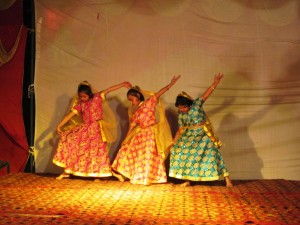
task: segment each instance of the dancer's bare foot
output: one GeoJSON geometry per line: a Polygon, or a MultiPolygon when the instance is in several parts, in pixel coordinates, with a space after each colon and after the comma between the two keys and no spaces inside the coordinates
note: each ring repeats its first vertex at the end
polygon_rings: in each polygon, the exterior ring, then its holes
{"type": "Polygon", "coordinates": [[[226,183],[226,187],[231,188],[233,187],[233,185],[229,177],[230,176],[225,176],[227,177],[224,177],[226,183]]]}
{"type": "Polygon", "coordinates": [[[187,181],[183,183],[179,186],[186,187],[187,187],[191,185],[190,182],[191,181],[187,181]]]}
{"type": "Polygon", "coordinates": [[[146,186],[150,186],[151,184],[151,182],[147,182],[143,184],[146,186]]]}
{"type": "Polygon", "coordinates": [[[70,175],[66,173],[63,173],[57,177],[55,178],[59,180],[60,180],[64,178],[69,178],[70,175]]]}
{"type": "Polygon", "coordinates": [[[119,181],[124,182],[125,179],[124,178],[121,174],[118,174],[114,172],[112,172],[112,175],[118,179],[119,181]]]}

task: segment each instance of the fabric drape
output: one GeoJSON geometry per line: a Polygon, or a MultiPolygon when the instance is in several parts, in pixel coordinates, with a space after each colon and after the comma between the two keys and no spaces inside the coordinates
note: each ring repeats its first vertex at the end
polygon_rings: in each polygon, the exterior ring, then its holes
{"type": "Polygon", "coordinates": [[[22,1],[16,1],[11,7],[6,10],[0,12],[0,39],[1,46],[0,87],[0,140],[1,144],[0,149],[0,160],[8,161],[11,166],[11,172],[20,172],[24,171],[29,152],[28,147],[25,130],[22,111],[22,87],[24,71],[24,61],[27,33],[27,29],[22,24],[22,1]],[[3,24],[3,19],[4,17],[7,24],[3,24]]]}
{"type": "MultiPolygon", "coordinates": [[[[74,93],[73,87],[83,80],[87,80],[101,88],[126,80],[134,84],[142,84],[144,89],[157,90],[174,75],[181,74],[181,79],[163,96],[167,115],[173,134],[177,131],[177,110],[174,104],[177,94],[183,90],[194,96],[198,96],[210,86],[215,73],[224,73],[224,78],[206,103],[206,111],[213,123],[215,132],[223,144],[220,150],[228,168],[232,179],[300,179],[300,162],[299,153],[300,135],[298,131],[300,124],[300,78],[299,74],[300,54],[300,18],[299,14],[300,0],[275,1],[195,0],[166,1],[156,0],[139,0],[117,1],[96,1],[80,0],[68,1],[36,0],[37,55],[36,72],[36,98],[37,102],[36,145],[37,172],[60,173],[49,164],[55,150],[53,145],[58,141],[54,130],[65,112],[65,107],[74,93]]],[[[127,100],[123,91],[115,91],[113,97],[112,108],[117,118],[118,135],[116,145],[112,150],[111,161],[116,154],[128,129],[127,100]]]]}

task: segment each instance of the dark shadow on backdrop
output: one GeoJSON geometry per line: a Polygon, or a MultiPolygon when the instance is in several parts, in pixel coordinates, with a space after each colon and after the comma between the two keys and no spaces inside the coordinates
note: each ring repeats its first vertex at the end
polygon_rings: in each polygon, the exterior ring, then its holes
{"type": "Polygon", "coordinates": [[[56,129],[55,129],[59,122],[56,122],[62,120],[64,116],[68,113],[69,107],[70,106],[73,99],[69,96],[66,94],[62,94],[57,98],[54,112],[55,112],[52,116],[49,122],[49,123],[53,125],[54,126],[50,126],[41,133],[39,137],[36,138],[35,143],[36,147],[41,153],[39,157],[40,158],[41,158],[40,162],[46,162],[45,168],[51,168],[58,167],[52,163],[52,160],[54,156],[56,148],[57,148],[59,136],[56,132],[56,129]],[[69,101],[64,110],[64,111],[61,110],[61,106],[64,101],[65,103],[67,98],[69,101]],[[52,138],[45,140],[49,135],[49,134],[53,134],[52,138]],[[49,155],[47,152],[51,151],[51,153],[47,160],[44,158],[49,155]],[[45,143],[47,141],[50,143],[45,143]]]}

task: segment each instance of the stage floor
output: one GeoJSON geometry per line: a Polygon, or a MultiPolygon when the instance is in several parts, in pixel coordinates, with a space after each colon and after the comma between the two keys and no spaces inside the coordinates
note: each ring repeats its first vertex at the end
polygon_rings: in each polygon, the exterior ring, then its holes
{"type": "Polygon", "coordinates": [[[106,225],[161,224],[175,224],[182,225],[205,224],[210,225],[221,224],[258,224],[263,225],[300,224],[300,181],[276,180],[233,181],[235,186],[231,188],[226,188],[223,181],[195,183],[189,187],[183,187],[173,182],[148,186],[134,185],[127,181],[121,182],[111,178],[96,182],[92,179],[74,177],[57,181],[54,176],[45,174],[34,174],[20,173],[0,176],[0,224],[102,224],[106,225]]]}

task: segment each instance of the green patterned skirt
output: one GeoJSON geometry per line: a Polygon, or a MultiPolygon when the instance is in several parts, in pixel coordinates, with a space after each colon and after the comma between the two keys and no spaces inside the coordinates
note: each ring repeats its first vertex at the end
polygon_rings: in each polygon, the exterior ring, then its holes
{"type": "Polygon", "coordinates": [[[225,166],[223,158],[219,150],[208,136],[202,126],[194,128],[187,128],[180,137],[177,141],[172,148],[170,152],[170,165],[169,176],[180,179],[194,181],[209,181],[218,180],[226,176],[230,176],[225,166]]]}

